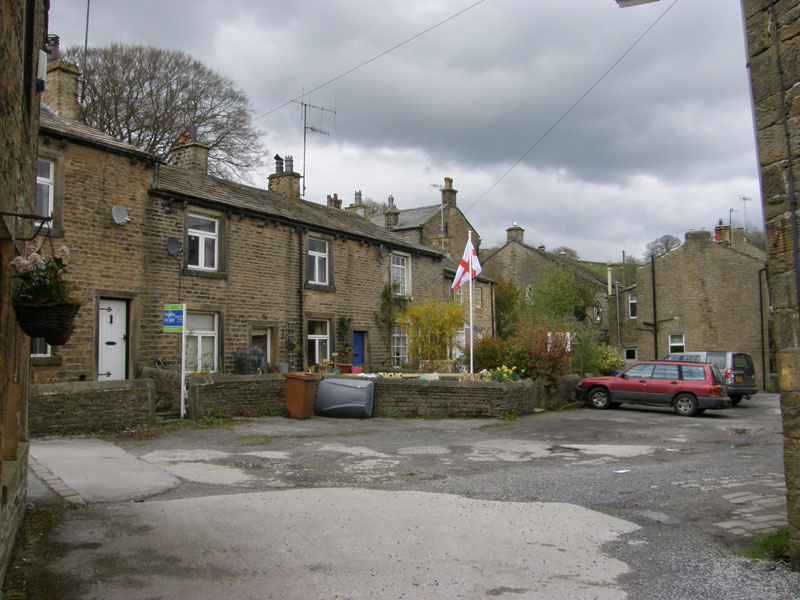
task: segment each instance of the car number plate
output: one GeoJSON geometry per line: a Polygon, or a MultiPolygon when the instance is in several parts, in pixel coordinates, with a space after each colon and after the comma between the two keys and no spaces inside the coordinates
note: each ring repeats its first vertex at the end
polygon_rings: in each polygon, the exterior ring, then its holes
{"type": "Polygon", "coordinates": [[[737,383],[741,383],[742,381],[742,377],[741,375],[737,375],[735,376],[735,380],[737,383]]]}

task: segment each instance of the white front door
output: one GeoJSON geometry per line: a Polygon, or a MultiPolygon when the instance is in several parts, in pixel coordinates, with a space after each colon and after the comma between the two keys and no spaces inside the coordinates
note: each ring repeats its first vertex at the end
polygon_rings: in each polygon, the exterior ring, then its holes
{"type": "Polygon", "coordinates": [[[124,380],[127,376],[127,324],[128,320],[127,309],[127,302],[123,300],[100,299],[98,311],[98,381],[117,380],[124,380]]]}

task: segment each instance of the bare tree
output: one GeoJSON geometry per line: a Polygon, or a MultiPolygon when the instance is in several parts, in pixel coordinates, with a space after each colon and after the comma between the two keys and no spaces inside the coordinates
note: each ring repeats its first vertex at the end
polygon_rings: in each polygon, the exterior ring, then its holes
{"type": "Polygon", "coordinates": [[[248,172],[263,164],[268,153],[259,139],[264,133],[253,127],[251,106],[244,93],[236,88],[231,80],[210,69],[184,52],[150,47],[115,44],[108,48],[89,48],[84,64],[82,49],[74,45],[65,52],[65,59],[82,66],[84,72],[81,87],[79,117],[83,122],[121,140],[167,160],[173,145],[194,126],[197,130],[197,141],[209,146],[209,171],[216,176],[249,180],[248,172]]]}
{"type": "Polygon", "coordinates": [[[680,245],[680,239],[672,234],[662,235],[662,236],[647,244],[647,249],[644,256],[644,260],[647,261],[652,257],[657,258],[676,248],[680,245]]]}

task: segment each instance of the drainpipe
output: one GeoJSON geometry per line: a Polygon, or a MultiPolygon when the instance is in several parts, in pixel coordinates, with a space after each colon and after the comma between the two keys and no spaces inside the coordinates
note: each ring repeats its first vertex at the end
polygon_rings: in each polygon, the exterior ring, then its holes
{"type": "Polygon", "coordinates": [[[768,366],[765,350],[764,310],[763,305],[763,287],[761,274],[762,272],[766,275],[767,268],[766,266],[758,271],[759,310],[760,329],[761,341],[762,373],[762,389],[766,391],[766,373],[768,366]]]}
{"type": "Polygon", "coordinates": [[[492,337],[496,337],[495,316],[494,289],[494,282],[490,282],[490,299],[491,319],[492,333],[492,337]]]}
{"type": "Polygon", "coordinates": [[[652,294],[653,318],[654,351],[654,359],[658,360],[658,323],[656,303],[656,284],[655,273],[654,256],[651,254],[651,272],[652,294]]]}
{"type": "Polygon", "coordinates": [[[304,370],[303,366],[305,362],[304,357],[304,349],[305,345],[304,334],[304,313],[303,258],[303,231],[301,227],[297,227],[298,237],[298,255],[299,275],[298,282],[299,312],[298,351],[297,353],[300,360],[300,371],[304,370]]]}
{"type": "Polygon", "coordinates": [[[621,325],[620,306],[619,283],[615,281],[616,310],[617,340],[617,345],[621,345],[621,325]]]}

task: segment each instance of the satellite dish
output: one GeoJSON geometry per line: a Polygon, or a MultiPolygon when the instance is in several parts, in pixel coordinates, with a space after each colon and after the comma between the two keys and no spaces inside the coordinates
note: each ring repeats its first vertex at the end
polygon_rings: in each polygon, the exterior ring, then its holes
{"type": "Polygon", "coordinates": [[[114,206],[112,209],[112,217],[115,223],[116,224],[121,226],[130,223],[130,218],[125,208],[121,206],[114,206]]]}
{"type": "Polygon", "coordinates": [[[183,252],[182,243],[177,239],[173,237],[168,237],[166,240],[166,245],[167,253],[171,256],[175,257],[183,252]]]}

